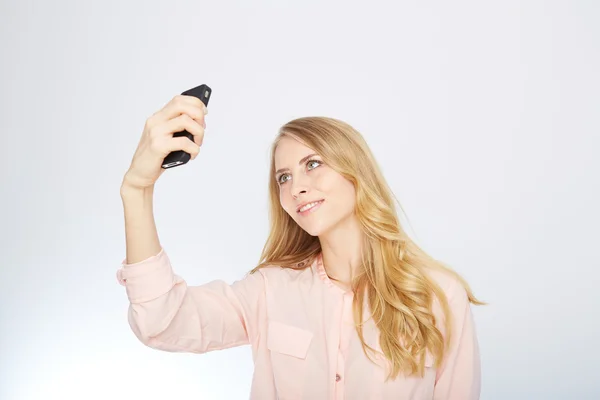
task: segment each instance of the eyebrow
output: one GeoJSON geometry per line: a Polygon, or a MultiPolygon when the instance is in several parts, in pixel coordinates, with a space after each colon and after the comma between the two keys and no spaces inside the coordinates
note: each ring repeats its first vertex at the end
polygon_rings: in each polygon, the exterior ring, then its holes
{"type": "MultiPolygon", "coordinates": [[[[300,165],[304,163],[305,161],[314,156],[316,156],[319,154],[313,153],[302,158],[298,163],[298,165],[300,165]]],[[[275,175],[279,174],[281,172],[287,171],[290,169],[286,168],[281,168],[275,172],[275,175]]]]}

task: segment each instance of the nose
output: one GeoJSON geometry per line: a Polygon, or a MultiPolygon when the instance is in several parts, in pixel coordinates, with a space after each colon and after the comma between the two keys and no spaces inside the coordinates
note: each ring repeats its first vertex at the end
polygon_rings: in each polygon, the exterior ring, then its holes
{"type": "Polygon", "coordinates": [[[292,196],[297,199],[300,195],[301,193],[306,194],[307,190],[293,190],[292,192],[292,196]]]}
{"type": "Polygon", "coordinates": [[[292,178],[291,187],[291,193],[294,198],[299,198],[300,194],[304,194],[308,193],[309,189],[308,185],[305,180],[304,177],[299,176],[301,177],[296,176],[293,180],[292,178]]]}

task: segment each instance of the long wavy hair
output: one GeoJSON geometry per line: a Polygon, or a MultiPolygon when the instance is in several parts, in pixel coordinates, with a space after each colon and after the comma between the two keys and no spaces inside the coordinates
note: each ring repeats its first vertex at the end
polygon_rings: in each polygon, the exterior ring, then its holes
{"type": "Polygon", "coordinates": [[[271,147],[271,164],[269,172],[270,233],[265,244],[258,265],[249,272],[253,273],[261,268],[274,265],[292,269],[308,268],[321,252],[320,240],[303,230],[280,205],[279,186],[275,179],[275,151],[280,140],[285,137],[293,138],[318,153],[326,164],[354,184],[356,195],[355,213],[364,234],[363,238],[361,267],[352,283],[354,298],[353,311],[356,328],[366,355],[370,359],[367,349],[376,351],[365,343],[363,332],[363,306],[366,296],[372,317],[379,331],[380,346],[391,367],[388,379],[397,377],[400,373],[423,376],[425,355],[427,349],[436,360],[436,366],[440,366],[450,341],[451,323],[448,301],[442,289],[425,272],[429,269],[443,270],[456,277],[464,286],[470,302],[478,305],[485,304],[475,298],[467,282],[450,268],[427,254],[409,238],[403,229],[396,212],[393,199],[401,206],[387,184],[369,147],[360,133],[347,123],[336,119],[324,117],[305,117],[290,121],[281,127],[271,147]],[[431,304],[436,296],[445,315],[445,339],[436,324],[431,304]]]}

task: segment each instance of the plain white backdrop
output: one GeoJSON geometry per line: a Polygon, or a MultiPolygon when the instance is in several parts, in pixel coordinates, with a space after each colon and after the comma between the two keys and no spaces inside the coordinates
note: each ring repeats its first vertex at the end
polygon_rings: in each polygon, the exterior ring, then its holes
{"type": "Polygon", "coordinates": [[[249,346],[202,355],[159,352],[139,344],[127,324],[127,295],[114,276],[125,254],[123,216],[119,188],[147,118],[179,92],[205,82],[213,88],[204,146],[195,162],[167,171],[155,186],[155,212],[160,238],[178,274],[194,285],[218,278],[232,283],[256,265],[267,234],[268,148],[280,125],[293,118],[319,114],[346,120],[365,136],[408,217],[406,228],[424,248],[465,275],[478,297],[491,305],[474,308],[482,356],[484,400],[590,400],[600,398],[599,301],[600,147],[600,5],[597,1],[409,2],[206,1],[46,2],[0,2],[1,195],[0,310],[0,398],[4,400],[55,399],[247,399],[253,368],[249,346]]]}

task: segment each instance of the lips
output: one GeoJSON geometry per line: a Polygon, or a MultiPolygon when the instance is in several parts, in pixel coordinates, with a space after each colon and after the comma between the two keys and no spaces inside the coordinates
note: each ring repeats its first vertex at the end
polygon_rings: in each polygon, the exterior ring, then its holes
{"type": "Polygon", "coordinates": [[[296,210],[299,214],[300,213],[300,209],[308,204],[320,202],[324,201],[324,199],[318,199],[316,200],[305,202],[299,205],[296,210]]]}

